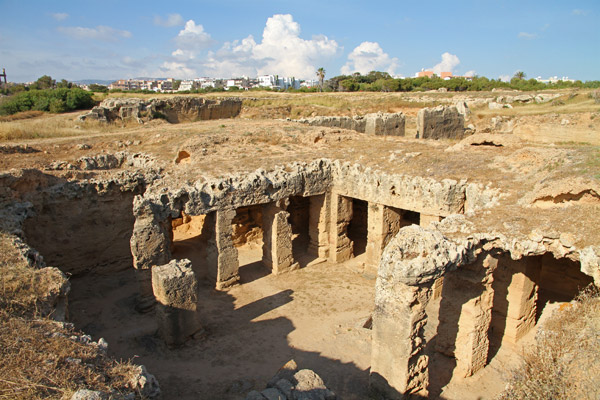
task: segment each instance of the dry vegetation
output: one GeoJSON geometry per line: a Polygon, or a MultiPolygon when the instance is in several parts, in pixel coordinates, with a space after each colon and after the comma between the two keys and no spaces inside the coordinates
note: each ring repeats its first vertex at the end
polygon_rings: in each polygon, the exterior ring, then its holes
{"type": "Polygon", "coordinates": [[[75,331],[71,325],[54,321],[44,315],[46,310],[45,297],[55,282],[46,270],[33,269],[27,266],[16,254],[7,235],[0,234],[0,272],[2,279],[0,289],[0,399],[38,399],[45,398],[54,399],[69,398],[72,393],[80,388],[109,391],[118,390],[127,391],[127,381],[134,366],[127,362],[121,363],[107,357],[105,353],[95,346],[87,345],[80,341],[82,333],[75,331]]]}
{"type": "Polygon", "coordinates": [[[595,286],[591,286],[580,294],[574,303],[566,303],[537,331],[537,344],[524,355],[522,367],[516,370],[507,390],[499,397],[500,400],[519,399],[533,400],[554,399],[600,399],[600,388],[598,381],[600,374],[600,292],[595,286]]]}

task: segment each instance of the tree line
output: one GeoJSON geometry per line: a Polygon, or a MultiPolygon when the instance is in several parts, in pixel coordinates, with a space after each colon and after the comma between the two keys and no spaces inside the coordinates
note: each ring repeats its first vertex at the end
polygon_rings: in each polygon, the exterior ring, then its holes
{"type": "Polygon", "coordinates": [[[44,75],[35,82],[27,87],[24,85],[12,85],[2,89],[2,94],[7,95],[0,100],[0,116],[9,115],[29,110],[46,111],[54,113],[61,113],[81,109],[88,109],[94,106],[93,93],[82,89],[65,80],[56,83],[50,76],[44,75]]]}

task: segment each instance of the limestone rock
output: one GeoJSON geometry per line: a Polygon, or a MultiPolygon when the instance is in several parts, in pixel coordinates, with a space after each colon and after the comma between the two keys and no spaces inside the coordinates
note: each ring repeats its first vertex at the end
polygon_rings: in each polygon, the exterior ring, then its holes
{"type": "Polygon", "coordinates": [[[466,250],[449,241],[439,231],[426,229],[415,225],[402,228],[386,247],[384,251],[378,273],[377,292],[381,285],[386,285],[398,282],[408,285],[417,285],[432,281],[443,275],[446,271],[455,269],[465,256],[466,250]]]}
{"type": "Polygon", "coordinates": [[[86,389],[78,389],[72,396],[70,400],[105,400],[108,396],[104,393],[99,391],[95,391],[86,389]]]}
{"type": "Polygon", "coordinates": [[[366,123],[364,132],[367,134],[378,135],[405,136],[405,117],[403,113],[373,113],[365,115],[366,123]]]}
{"type": "Polygon", "coordinates": [[[275,388],[267,388],[261,392],[261,395],[268,400],[287,400],[287,397],[277,389],[275,388]]]}
{"type": "Polygon", "coordinates": [[[293,394],[295,400],[333,400],[336,398],[335,394],[326,387],[322,379],[313,370],[303,369],[294,374],[294,378],[295,388],[293,394]]]}
{"type": "Polygon", "coordinates": [[[433,108],[427,108],[419,110],[417,117],[417,138],[444,139],[461,139],[464,135],[464,115],[460,114],[455,106],[440,106],[433,108]]]}
{"type": "Polygon", "coordinates": [[[197,282],[192,269],[191,261],[187,259],[181,260],[173,260],[167,264],[152,268],[152,279],[154,295],[161,304],[183,309],[196,310],[197,296],[197,282]]]}
{"type": "Polygon", "coordinates": [[[128,384],[130,388],[139,393],[142,397],[152,399],[157,398],[161,393],[158,381],[152,374],[148,373],[144,365],[141,365],[136,368],[134,376],[129,380],[128,384]]]}
{"type": "Polygon", "coordinates": [[[168,99],[157,98],[146,100],[135,98],[116,99],[112,98],[104,100],[98,107],[94,107],[91,111],[79,117],[80,121],[92,119],[104,122],[111,122],[117,120],[134,120],[139,123],[159,118],[164,119],[171,123],[177,123],[187,121],[205,120],[227,118],[232,118],[238,115],[241,110],[242,100],[229,98],[221,100],[206,99],[197,97],[176,96],[168,99]]]}
{"type": "Polygon", "coordinates": [[[158,303],[156,314],[160,334],[169,346],[178,346],[182,344],[189,338],[202,329],[196,312],[197,302],[197,281],[191,266],[191,261],[184,259],[182,260],[172,260],[169,264],[152,267],[152,286],[155,297],[158,303]]]}
{"type": "Polygon", "coordinates": [[[245,398],[245,400],[264,400],[265,398],[262,394],[255,390],[253,390],[247,394],[245,398]]]}

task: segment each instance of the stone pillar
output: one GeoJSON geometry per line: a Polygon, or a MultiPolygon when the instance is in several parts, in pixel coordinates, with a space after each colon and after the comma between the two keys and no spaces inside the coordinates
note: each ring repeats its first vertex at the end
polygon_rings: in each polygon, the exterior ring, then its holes
{"type": "Polygon", "coordinates": [[[135,220],[133,232],[130,242],[131,251],[133,256],[133,265],[135,269],[135,273],[139,288],[138,297],[136,303],[136,309],[140,312],[147,312],[152,308],[155,302],[154,296],[152,291],[151,274],[151,270],[154,265],[161,265],[167,263],[171,258],[171,235],[170,218],[163,221],[158,221],[150,209],[146,210],[142,210],[135,220]]]}
{"type": "Polygon", "coordinates": [[[427,228],[433,222],[440,222],[442,218],[439,216],[433,215],[429,215],[421,213],[420,216],[420,226],[427,228]]]}
{"type": "Polygon", "coordinates": [[[313,255],[325,260],[329,257],[329,231],[331,195],[327,192],[326,194],[309,197],[310,204],[309,215],[309,241],[308,252],[313,255]]]}
{"type": "Polygon", "coordinates": [[[232,238],[233,234],[232,221],[236,214],[235,210],[230,209],[218,210],[207,215],[205,219],[205,227],[212,231],[208,241],[207,260],[209,264],[208,275],[214,282],[217,290],[221,290],[239,282],[239,263],[237,250],[234,246],[232,238]]]}
{"type": "Polygon", "coordinates": [[[380,284],[378,279],[376,295],[376,305],[373,317],[370,381],[370,386],[392,399],[402,399],[409,398],[410,394],[426,388],[429,381],[427,368],[429,359],[423,352],[425,345],[423,338],[423,331],[427,318],[425,309],[431,296],[431,282],[424,285],[408,285],[399,283],[380,291],[380,284]]]}
{"type": "Polygon", "coordinates": [[[536,319],[536,306],[538,294],[538,288],[536,281],[538,280],[541,269],[541,257],[528,257],[518,261],[502,259],[508,261],[513,272],[508,288],[507,299],[508,304],[506,319],[506,325],[504,333],[504,338],[513,343],[517,341],[522,337],[535,325],[536,319]]]}
{"type": "Polygon", "coordinates": [[[273,274],[279,274],[300,268],[298,263],[294,261],[292,251],[292,231],[291,226],[288,220],[289,214],[286,210],[287,204],[287,199],[272,203],[266,204],[263,208],[263,262],[267,268],[271,269],[273,274]]]}
{"type": "Polygon", "coordinates": [[[437,350],[456,359],[456,366],[452,375],[463,377],[470,376],[486,366],[489,348],[489,341],[488,332],[491,324],[494,292],[492,288],[492,273],[497,265],[497,260],[488,254],[484,259],[479,259],[455,272],[448,274],[444,277],[442,300],[439,313],[439,324],[436,345],[437,350]]]}
{"type": "Polygon", "coordinates": [[[367,263],[376,267],[378,266],[384,249],[394,235],[397,234],[401,226],[401,213],[392,208],[382,205],[374,203],[369,203],[368,210],[368,230],[366,254],[367,263]]]}
{"type": "Polygon", "coordinates": [[[158,322],[159,333],[168,346],[179,346],[196,333],[202,329],[197,316],[197,296],[198,284],[192,268],[190,260],[184,259],[180,260],[173,260],[166,265],[152,267],[152,285],[153,293],[158,303],[156,309],[156,315],[158,322]]]}
{"type": "Polygon", "coordinates": [[[329,255],[332,262],[342,262],[351,259],[353,255],[353,243],[348,236],[347,229],[352,219],[353,214],[352,205],[352,199],[333,193],[331,196],[331,213],[330,236],[330,251],[329,255]]]}
{"type": "Polygon", "coordinates": [[[401,229],[385,248],[378,271],[372,329],[373,330],[370,385],[375,391],[382,392],[386,398],[397,399],[405,399],[418,392],[420,396],[426,397],[429,378],[428,364],[429,358],[425,353],[426,342],[424,330],[427,319],[426,308],[431,297],[433,283],[449,269],[454,268],[463,261],[454,244],[449,241],[438,231],[427,231],[415,224],[401,229]]]}

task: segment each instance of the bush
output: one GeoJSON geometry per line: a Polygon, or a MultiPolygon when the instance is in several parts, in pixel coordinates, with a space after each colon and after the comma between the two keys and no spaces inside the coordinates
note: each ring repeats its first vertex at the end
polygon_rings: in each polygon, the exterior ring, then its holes
{"type": "Polygon", "coordinates": [[[600,323],[600,296],[597,288],[592,284],[579,295],[575,302],[563,305],[540,329],[536,337],[537,343],[525,353],[522,366],[515,371],[506,391],[500,395],[499,400],[520,399],[540,400],[547,399],[600,399],[600,387],[597,380],[600,375],[600,339],[597,334],[600,323]]]}
{"type": "Polygon", "coordinates": [[[76,87],[72,88],[63,88],[56,89],[32,90],[21,92],[11,96],[0,103],[0,115],[11,115],[20,112],[32,110],[43,111],[47,111],[55,113],[60,113],[80,109],[86,109],[91,108],[95,104],[92,98],[92,93],[88,92],[76,87]]]}

